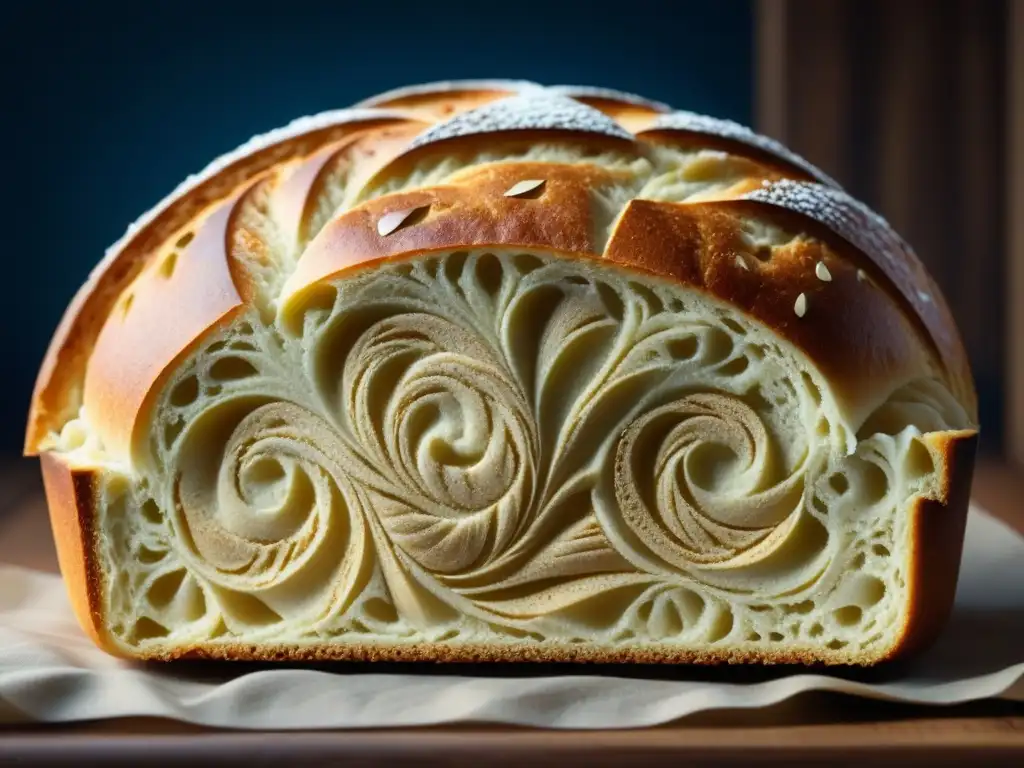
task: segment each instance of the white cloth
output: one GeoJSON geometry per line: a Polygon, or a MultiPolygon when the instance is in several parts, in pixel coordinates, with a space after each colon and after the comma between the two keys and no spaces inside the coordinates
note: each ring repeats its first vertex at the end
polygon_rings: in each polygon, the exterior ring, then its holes
{"type": "Polygon", "coordinates": [[[117,661],[95,648],[74,621],[60,578],[11,566],[0,566],[0,722],[65,722],[131,716],[167,717],[202,725],[241,728],[361,728],[467,722],[489,722],[559,728],[633,727],[665,723],[693,713],[717,709],[767,707],[804,691],[818,690],[925,704],[946,704],[993,697],[1024,699],[1024,538],[980,509],[971,510],[955,610],[946,630],[934,648],[913,662],[884,669],[809,674],[765,668],[603,668],[600,675],[586,669],[552,670],[528,666],[500,672],[477,668],[420,667],[417,674],[381,672],[382,666],[341,664],[318,668],[230,666],[225,664],[143,665],[117,661]]]}

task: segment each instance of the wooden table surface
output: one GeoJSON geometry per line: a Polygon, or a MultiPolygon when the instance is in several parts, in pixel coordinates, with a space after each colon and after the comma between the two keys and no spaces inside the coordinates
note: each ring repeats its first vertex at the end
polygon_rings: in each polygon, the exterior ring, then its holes
{"type": "MultiPolygon", "coordinates": [[[[769,765],[817,764],[928,765],[1024,765],[1024,704],[994,700],[950,707],[920,707],[878,702],[831,694],[808,693],[768,710],[705,713],[670,725],[650,729],[597,732],[573,732],[487,726],[324,732],[231,732],[154,719],[115,720],[72,725],[0,728],[0,764],[35,765],[65,763],[117,766],[202,764],[207,765],[457,765],[520,766],[528,763],[595,766],[640,763],[647,765],[769,765]]],[[[57,568],[36,466],[27,460],[0,469],[0,561],[50,571],[57,568]]],[[[973,497],[988,510],[1024,533],[1024,474],[990,462],[977,468],[973,497]]]]}

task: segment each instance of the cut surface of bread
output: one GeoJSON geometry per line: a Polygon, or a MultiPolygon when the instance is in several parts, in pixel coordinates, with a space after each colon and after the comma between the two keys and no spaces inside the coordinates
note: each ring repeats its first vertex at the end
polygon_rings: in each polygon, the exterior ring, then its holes
{"type": "Polygon", "coordinates": [[[113,247],[69,308],[40,372],[26,446],[40,456],[61,567],[82,627],[109,653],[138,658],[875,663],[920,649],[940,630],[955,592],[977,430],[974,391],[962,346],[941,294],[911,250],[884,222],[809,163],[746,128],[604,89],[471,80],[399,90],[258,140],[188,182],[113,247]]]}

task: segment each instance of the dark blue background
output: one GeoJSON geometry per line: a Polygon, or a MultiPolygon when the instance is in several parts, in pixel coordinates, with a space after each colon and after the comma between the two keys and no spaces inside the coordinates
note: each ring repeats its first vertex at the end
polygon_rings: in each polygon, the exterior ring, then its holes
{"type": "Polygon", "coordinates": [[[442,79],[490,77],[522,78],[548,83],[601,85],[631,91],[687,108],[750,123],[753,97],[752,12],[749,0],[588,2],[505,0],[501,2],[276,2],[68,2],[36,0],[0,9],[0,76],[4,105],[0,113],[0,140],[6,151],[2,192],[4,271],[3,374],[0,378],[0,453],[17,452],[34,376],[50,336],[66,304],[106,247],[122,235],[127,225],[173,189],[184,177],[252,136],[306,114],[342,106],[393,86],[442,79]]]}

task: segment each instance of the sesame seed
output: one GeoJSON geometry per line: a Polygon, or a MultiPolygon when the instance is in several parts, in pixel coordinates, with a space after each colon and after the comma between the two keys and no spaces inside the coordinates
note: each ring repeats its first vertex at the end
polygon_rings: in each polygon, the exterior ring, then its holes
{"type": "Polygon", "coordinates": [[[396,231],[400,228],[415,214],[429,207],[430,206],[420,206],[416,207],[387,213],[378,220],[377,227],[378,234],[382,237],[388,236],[396,231]]]}
{"type": "Polygon", "coordinates": [[[805,316],[807,309],[807,298],[805,293],[800,293],[795,302],[794,307],[794,311],[797,316],[801,318],[805,316]]]}
{"type": "Polygon", "coordinates": [[[531,179],[521,181],[515,184],[504,193],[504,197],[516,197],[525,195],[538,189],[545,184],[545,180],[541,179],[531,179]]]}
{"type": "Polygon", "coordinates": [[[924,291],[918,291],[918,296],[921,301],[927,303],[932,301],[931,295],[924,291]]]}
{"type": "Polygon", "coordinates": [[[862,269],[858,269],[856,274],[858,281],[864,282],[867,278],[867,275],[862,269]]]}
{"type": "Polygon", "coordinates": [[[743,259],[741,255],[737,254],[735,256],[735,262],[737,266],[745,270],[749,271],[749,267],[745,260],[743,259]]]}
{"type": "Polygon", "coordinates": [[[827,266],[823,261],[819,261],[816,265],[815,270],[816,277],[823,282],[831,282],[832,276],[827,266]]]}

